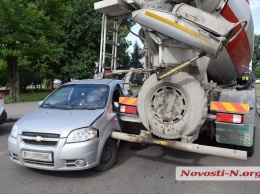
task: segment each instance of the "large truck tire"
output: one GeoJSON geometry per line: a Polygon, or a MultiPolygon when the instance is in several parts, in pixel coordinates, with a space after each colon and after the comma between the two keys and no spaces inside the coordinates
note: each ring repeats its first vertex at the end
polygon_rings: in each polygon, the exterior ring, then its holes
{"type": "Polygon", "coordinates": [[[205,121],[207,113],[207,101],[205,93],[198,81],[188,74],[180,71],[179,73],[169,76],[162,80],[158,81],[156,75],[156,74],[151,75],[144,83],[138,95],[138,112],[143,125],[156,136],[167,139],[177,139],[186,136],[192,136],[198,131],[205,121]]]}

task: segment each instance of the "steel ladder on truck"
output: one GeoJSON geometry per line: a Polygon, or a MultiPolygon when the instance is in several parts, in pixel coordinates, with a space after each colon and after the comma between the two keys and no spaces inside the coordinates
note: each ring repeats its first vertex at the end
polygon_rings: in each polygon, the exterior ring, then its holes
{"type": "Polygon", "coordinates": [[[98,67],[98,72],[99,70],[98,77],[99,79],[103,78],[106,74],[107,73],[112,73],[113,70],[116,70],[117,58],[118,31],[121,19],[128,18],[131,14],[134,9],[131,5],[127,3],[123,0],[105,0],[97,2],[94,5],[94,9],[99,12],[103,13],[102,22],[101,38],[100,51],[100,57],[98,67]],[[106,62],[106,58],[110,58],[111,60],[110,64],[106,62]],[[111,31],[112,33],[112,40],[110,40],[111,38],[111,31]],[[110,37],[110,39],[107,38],[110,37]],[[109,50],[110,52],[107,51],[109,50]]]}
{"type": "Polygon", "coordinates": [[[116,69],[117,57],[117,53],[118,35],[119,21],[115,20],[111,20],[104,14],[103,13],[102,22],[101,37],[100,50],[99,69],[98,68],[99,73],[98,77],[102,78],[107,74],[105,73],[110,73],[114,70],[116,69]],[[108,32],[112,32],[112,40],[108,39],[109,35],[108,32]],[[106,58],[112,59],[111,60],[110,64],[106,64],[106,58]],[[109,50],[107,45],[111,45],[109,50]],[[107,51],[110,50],[110,52],[107,51]]]}

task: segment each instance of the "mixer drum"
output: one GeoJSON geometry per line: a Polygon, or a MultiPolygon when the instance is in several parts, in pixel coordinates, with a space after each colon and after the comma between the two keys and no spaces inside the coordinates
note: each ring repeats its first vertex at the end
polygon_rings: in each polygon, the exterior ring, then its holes
{"type": "MultiPolygon", "coordinates": [[[[210,79],[220,84],[225,84],[230,82],[237,77],[242,74],[245,70],[244,66],[248,67],[251,61],[253,53],[253,48],[254,30],[252,18],[250,8],[248,2],[243,0],[229,0],[227,4],[222,11],[221,14],[225,19],[231,22],[236,23],[241,20],[247,20],[247,25],[238,36],[234,40],[224,47],[217,58],[211,60],[207,71],[210,79]]],[[[241,30],[242,25],[238,25],[234,30],[233,34],[237,33],[240,28],[241,30]]]]}

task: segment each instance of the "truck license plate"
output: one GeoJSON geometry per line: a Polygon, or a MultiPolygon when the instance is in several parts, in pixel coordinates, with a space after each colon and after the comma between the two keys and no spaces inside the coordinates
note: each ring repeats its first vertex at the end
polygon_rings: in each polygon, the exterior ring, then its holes
{"type": "Polygon", "coordinates": [[[217,123],[216,126],[216,141],[219,143],[223,143],[235,145],[239,145],[249,147],[253,145],[254,127],[252,126],[239,125],[231,124],[225,124],[217,123]]]}
{"type": "Polygon", "coordinates": [[[33,160],[42,161],[52,162],[52,153],[38,152],[23,150],[21,150],[21,157],[24,159],[29,159],[33,160]]]}

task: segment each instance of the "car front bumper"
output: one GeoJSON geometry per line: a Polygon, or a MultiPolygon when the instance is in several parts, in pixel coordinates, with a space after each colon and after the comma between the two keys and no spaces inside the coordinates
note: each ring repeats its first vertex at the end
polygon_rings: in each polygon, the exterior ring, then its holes
{"type": "Polygon", "coordinates": [[[19,136],[17,139],[9,135],[8,142],[8,148],[10,159],[14,162],[26,167],[40,169],[58,171],[82,170],[91,168],[99,164],[97,153],[98,153],[99,137],[92,140],[83,142],[66,144],[66,138],[61,138],[56,146],[45,146],[33,145],[22,142],[19,136]],[[45,162],[47,161],[41,161],[37,159],[27,158],[27,159],[22,156],[22,151],[28,151],[36,153],[46,153],[51,154],[51,161],[45,162]],[[83,166],[76,165],[79,160],[83,161],[84,160],[86,164],[83,166]]]}

